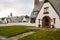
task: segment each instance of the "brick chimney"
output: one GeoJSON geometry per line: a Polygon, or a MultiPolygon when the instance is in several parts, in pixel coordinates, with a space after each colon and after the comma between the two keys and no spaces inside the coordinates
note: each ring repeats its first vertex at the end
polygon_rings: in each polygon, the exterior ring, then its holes
{"type": "Polygon", "coordinates": [[[34,5],[38,5],[39,4],[39,0],[34,0],[34,5]]]}

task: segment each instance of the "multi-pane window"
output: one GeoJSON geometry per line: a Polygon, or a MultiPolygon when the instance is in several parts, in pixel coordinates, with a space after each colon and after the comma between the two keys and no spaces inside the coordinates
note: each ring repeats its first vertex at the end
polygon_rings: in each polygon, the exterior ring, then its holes
{"type": "Polygon", "coordinates": [[[32,14],[37,15],[39,11],[34,11],[34,13],[32,14]]]}
{"type": "Polygon", "coordinates": [[[38,12],[34,12],[34,15],[38,14],[36,13],[38,12]]]}
{"type": "Polygon", "coordinates": [[[45,7],[44,10],[44,12],[48,12],[49,7],[45,7]]]}

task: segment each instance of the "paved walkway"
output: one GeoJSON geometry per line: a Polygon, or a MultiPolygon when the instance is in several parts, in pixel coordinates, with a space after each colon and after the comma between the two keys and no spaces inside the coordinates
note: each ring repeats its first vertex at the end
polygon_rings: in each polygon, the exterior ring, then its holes
{"type": "Polygon", "coordinates": [[[0,36],[0,40],[17,40],[24,37],[32,34],[36,32],[32,31],[29,31],[31,32],[28,32],[21,34],[8,38],[6,38],[2,36],[0,36]]]}
{"type": "Polygon", "coordinates": [[[5,40],[8,39],[2,36],[0,36],[0,40],[5,40]]]}
{"type": "Polygon", "coordinates": [[[34,31],[30,32],[29,32],[18,35],[8,38],[8,40],[17,40],[24,37],[29,35],[35,33],[34,31]]]}

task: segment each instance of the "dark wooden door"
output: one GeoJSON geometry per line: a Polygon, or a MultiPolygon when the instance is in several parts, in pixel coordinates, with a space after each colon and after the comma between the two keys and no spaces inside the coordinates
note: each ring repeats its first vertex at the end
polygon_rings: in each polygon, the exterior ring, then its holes
{"type": "Polygon", "coordinates": [[[50,17],[46,16],[44,18],[43,16],[42,23],[42,27],[45,28],[51,28],[51,21],[50,17]]]}

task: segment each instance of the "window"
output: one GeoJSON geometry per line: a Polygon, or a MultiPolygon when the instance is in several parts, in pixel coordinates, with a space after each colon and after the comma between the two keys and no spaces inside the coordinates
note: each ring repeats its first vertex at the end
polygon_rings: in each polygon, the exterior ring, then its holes
{"type": "Polygon", "coordinates": [[[38,12],[34,12],[34,15],[38,14],[36,13],[38,12]]]}
{"type": "Polygon", "coordinates": [[[38,19],[39,23],[40,25],[40,19],[38,19]]]}
{"type": "Polygon", "coordinates": [[[56,18],[53,18],[54,22],[55,25],[56,18]]]}
{"type": "Polygon", "coordinates": [[[49,7],[45,7],[44,9],[44,13],[42,14],[49,14],[49,10],[48,12],[49,7]]]}
{"type": "Polygon", "coordinates": [[[34,13],[32,14],[36,15],[38,15],[36,14],[40,11],[34,11],[34,13]]]}
{"type": "Polygon", "coordinates": [[[48,12],[49,7],[45,7],[44,10],[44,12],[48,12]]]}
{"type": "Polygon", "coordinates": [[[35,23],[36,18],[31,18],[30,24],[31,23],[35,23]]]}

